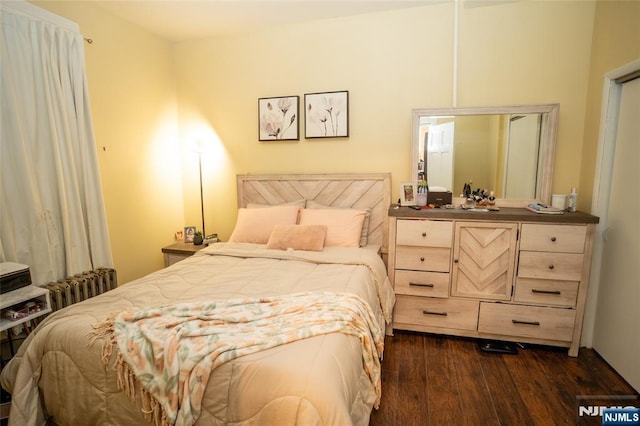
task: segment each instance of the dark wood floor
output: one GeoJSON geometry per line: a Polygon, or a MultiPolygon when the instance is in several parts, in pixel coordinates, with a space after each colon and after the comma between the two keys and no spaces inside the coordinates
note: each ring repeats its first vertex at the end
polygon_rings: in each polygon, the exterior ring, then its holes
{"type": "MultiPolygon", "coordinates": [[[[602,425],[601,417],[578,416],[580,406],[640,406],[640,396],[592,349],[581,348],[578,358],[567,357],[567,349],[532,346],[518,350],[518,355],[504,355],[479,351],[477,340],[417,333],[396,331],[394,337],[387,337],[385,343],[385,355],[382,365],[382,399],[380,409],[372,412],[369,426],[389,426],[504,425],[508,426],[535,425],[602,425]]],[[[6,420],[0,420],[0,426],[6,426],[6,420]]]]}
{"type": "Polygon", "coordinates": [[[581,348],[578,358],[568,357],[566,349],[534,346],[519,348],[516,355],[480,352],[477,340],[417,333],[396,331],[395,336],[386,338],[385,355],[382,365],[382,399],[380,409],[372,413],[370,426],[451,425],[531,425],[577,424],[602,425],[601,417],[579,416],[579,406],[640,406],[640,397],[593,349],[581,348]]]}

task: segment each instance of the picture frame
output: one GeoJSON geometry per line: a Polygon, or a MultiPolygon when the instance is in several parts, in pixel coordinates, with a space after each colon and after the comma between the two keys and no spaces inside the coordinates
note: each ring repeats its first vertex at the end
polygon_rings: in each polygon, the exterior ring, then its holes
{"type": "Polygon", "coordinates": [[[416,190],[417,184],[413,182],[407,182],[401,183],[400,192],[400,201],[401,199],[400,206],[413,206],[417,205],[416,196],[417,192],[416,190]]]}
{"type": "Polygon", "coordinates": [[[184,242],[187,243],[193,243],[194,239],[194,235],[196,231],[196,227],[194,226],[185,226],[184,229],[184,242]]]}
{"type": "Polygon", "coordinates": [[[349,91],[334,91],[332,92],[309,93],[304,95],[305,121],[305,138],[311,139],[316,138],[328,138],[349,137],[349,91]]]}
{"type": "Polygon", "coordinates": [[[299,96],[284,96],[280,97],[258,98],[258,119],[259,141],[284,141],[299,140],[299,117],[300,115],[299,96]]]}

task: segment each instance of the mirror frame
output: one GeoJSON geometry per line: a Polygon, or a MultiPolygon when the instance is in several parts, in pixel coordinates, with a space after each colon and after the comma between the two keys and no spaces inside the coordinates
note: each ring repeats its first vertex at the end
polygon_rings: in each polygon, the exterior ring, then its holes
{"type": "MultiPolygon", "coordinates": [[[[511,199],[500,198],[496,200],[497,206],[512,207],[523,207],[532,202],[550,203],[551,195],[559,111],[559,104],[538,104],[534,105],[492,106],[470,107],[436,108],[412,109],[412,141],[411,164],[411,180],[417,180],[418,173],[419,143],[419,134],[420,118],[426,116],[441,116],[478,115],[516,114],[542,114],[541,146],[543,151],[541,156],[542,162],[540,170],[540,192],[535,200],[511,199]]],[[[453,187],[452,191],[454,204],[458,204],[462,201],[453,187]]]]}

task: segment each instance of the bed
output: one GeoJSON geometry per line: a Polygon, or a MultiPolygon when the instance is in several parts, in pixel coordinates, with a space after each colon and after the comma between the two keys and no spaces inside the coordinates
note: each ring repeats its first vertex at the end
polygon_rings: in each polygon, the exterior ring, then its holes
{"type": "Polygon", "coordinates": [[[390,203],[390,174],[265,175],[238,175],[238,222],[228,242],[213,244],[189,258],[116,289],[50,314],[29,336],[2,372],[2,386],[13,394],[9,425],[104,425],[185,424],[284,425],[288,424],[365,425],[380,399],[380,368],[385,330],[390,323],[394,297],[381,256],[387,245],[387,210],[390,203]],[[174,359],[194,360],[190,371],[182,364],[172,373],[174,359]],[[298,208],[294,224],[269,222],[289,219],[292,208],[298,208]],[[134,336],[157,340],[152,344],[135,342],[134,336]],[[164,358],[145,352],[156,345],[164,358]],[[162,368],[162,378],[144,374],[162,368]],[[256,241],[251,241],[267,227],[273,228],[256,241]],[[163,388],[168,401],[156,395],[163,388]],[[206,373],[195,374],[204,364],[206,373]],[[171,322],[157,327],[158,320],[171,322]],[[218,336],[228,336],[233,345],[218,336]],[[357,244],[353,243],[358,222],[357,244]]]}

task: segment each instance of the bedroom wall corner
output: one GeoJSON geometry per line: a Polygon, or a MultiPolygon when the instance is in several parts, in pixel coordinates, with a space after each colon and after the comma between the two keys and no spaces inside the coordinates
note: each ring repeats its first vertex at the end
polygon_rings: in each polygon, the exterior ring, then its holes
{"type": "MultiPolygon", "coordinates": [[[[254,173],[304,173],[391,172],[396,182],[408,179],[410,172],[410,148],[411,108],[445,105],[451,100],[451,23],[453,12],[452,4],[435,4],[430,6],[288,25],[249,33],[181,43],[176,44],[176,62],[181,134],[185,140],[193,126],[204,125],[216,131],[227,156],[227,170],[205,185],[205,209],[207,228],[219,233],[223,240],[231,235],[236,217],[235,174],[254,173]],[[350,119],[349,138],[305,139],[304,93],[348,90],[350,119]],[[258,97],[300,96],[300,141],[258,142],[258,97]],[[431,36],[439,33],[439,43],[433,43],[431,36]],[[429,55],[420,53],[428,45],[429,55]]],[[[198,184],[193,175],[185,177],[185,212],[188,221],[199,221],[197,193],[188,188],[198,184]]]]}
{"type": "MultiPolygon", "coordinates": [[[[597,2],[595,14],[587,99],[585,114],[584,147],[582,154],[582,172],[580,178],[580,188],[582,188],[578,202],[579,209],[587,212],[591,211],[595,190],[596,164],[600,140],[602,112],[605,75],[615,69],[640,59],[640,27],[637,22],[640,15],[640,2],[622,1],[597,2]]],[[[586,307],[581,344],[591,348],[593,341],[598,295],[600,288],[600,278],[592,272],[599,272],[600,258],[592,260],[597,267],[592,269],[588,298],[586,307]]],[[[601,238],[600,225],[596,231],[595,239],[601,238]]],[[[633,282],[637,277],[629,277],[629,282],[633,282]]]]}
{"type": "Polygon", "coordinates": [[[581,169],[580,154],[583,148],[584,130],[584,112],[595,7],[595,1],[573,2],[518,2],[462,8],[460,13],[459,106],[473,106],[485,104],[498,105],[508,105],[560,103],[559,121],[552,192],[557,193],[567,193],[574,186],[578,185],[581,169]]]}
{"type": "MultiPolygon", "coordinates": [[[[176,46],[177,89],[179,94],[181,132],[184,125],[183,107],[215,128],[229,156],[229,173],[370,172],[392,172],[392,201],[399,197],[397,183],[410,179],[410,118],[412,108],[445,107],[453,105],[453,61],[454,3],[448,2],[390,12],[384,12],[284,26],[254,33],[181,43],[176,46]],[[304,110],[300,114],[300,142],[258,142],[257,98],[298,95],[329,90],[349,90],[350,114],[350,137],[340,139],[304,139],[304,110]]],[[[577,184],[581,170],[580,155],[584,133],[584,115],[595,2],[514,2],[462,8],[460,15],[459,65],[457,106],[521,104],[559,102],[561,107],[553,191],[562,192],[577,184]]],[[[223,236],[231,233],[235,218],[235,188],[212,189],[204,198],[222,201],[218,228],[223,236]]],[[[223,180],[226,186],[232,182],[230,177],[223,180]]],[[[194,213],[187,213],[187,217],[199,217],[194,213]]]]}
{"type": "Polygon", "coordinates": [[[632,1],[597,1],[594,23],[594,33],[592,42],[585,116],[584,147],[582,158],[583,169],[580,178],[580,188],[582,188],[578,202],[580,210],[589,211],[591,206],[593,192],[595,163],[598,149],[604,78],[606,73],[640,58],[640,28],[638,24],[640,17],[640,2],[632,1]]]}
{"type": "Polygon", "coordinates": [[[182,200],[181,147],[178,141],[177,106],[172,45],[88,2],[64,2],[34,1],[33,4],[77,22],[83,35],[93,40],[93,44],[84,44],[89,91],[98,155],[99,165],[115,268],[122,284],[163,267],[162,247],[172,243],[174,232],[184,226],[184,214],[182,200]]]}

